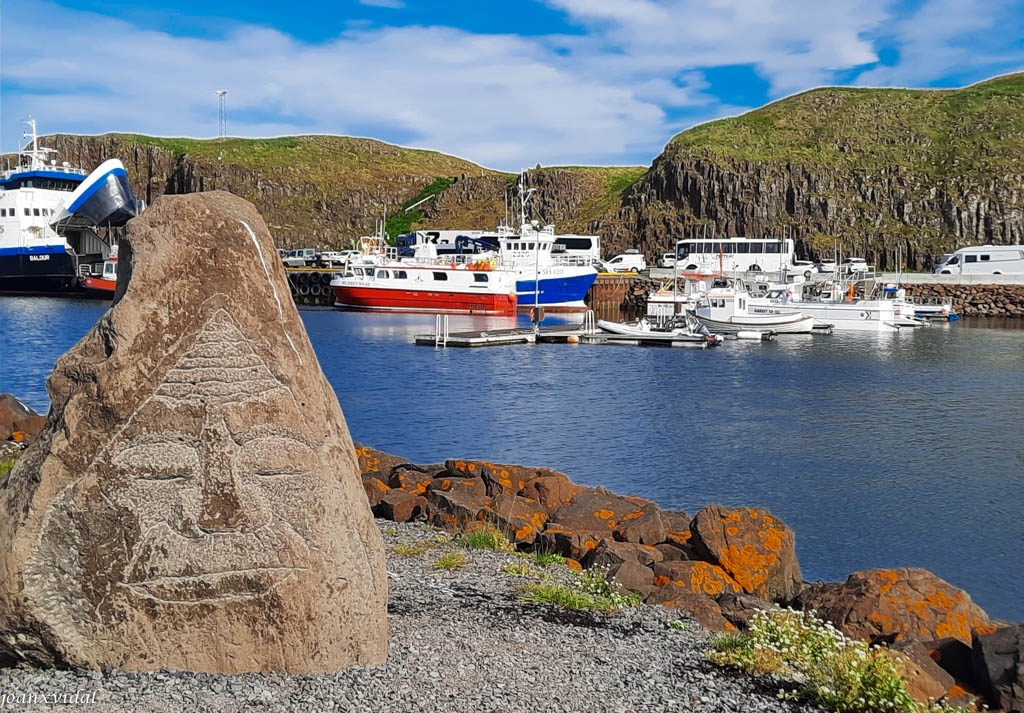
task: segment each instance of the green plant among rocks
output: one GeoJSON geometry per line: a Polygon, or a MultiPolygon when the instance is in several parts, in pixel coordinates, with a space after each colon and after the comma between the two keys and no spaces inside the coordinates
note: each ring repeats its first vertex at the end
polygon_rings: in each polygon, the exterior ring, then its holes
{"type": "Polygon", "coordinates": [[[558,564],[564,564],[566,560],[565,557],[554,552],[543,550],[533,552],[532,557],[537,566],[546,567],[558,564]]]}
{"type": "Polygon", "coordinates": [[[418,556],[424,554],[433,547],[435,543],[429,541],[425,542],[402,543],[397,544],[392,547],[392,553],[399,556],[418,556]]]}
{"type": "Polygon", "coordinates": [[[756,612],[747,632],[716,637],[707,657],[719,665],[734,666],[754,675],[771,674],[796,684],[792,691],[780,691],[780,695],[796,698],[841,713],[952,713],[968,710],[937,705],[925,705],[914,700],[907,691],[902,660],[893,651],[848,638],[830,624],[817,619],[813,612],[803,612],[790,609],[775,609],[756,612]]]}
{"type": "Polygon", "coordinates": [[[637,606],[643,602],[640,596],[634,593],[622,593],[617,584],[608,580],[606,570],[599,568],[594,568],[577,573],[575,582],[570,585],[550,583],[531,584],[524,587],[521,591],[523,600],[529,603],[548,604],[571,610],[590,610],[610,612],[637,606]]]}
{"type": "Polygon", "coordinates": [[[502,573],[512,576],[519,576],[523,577],[532,575],[533,573],[528,562],[515,562],[506,565],[501,569],[502,573]]]}
{"type": "Polygon", "coordinates": [[[484,527],[464,533],[456,539],[457,543],[467,549],[476,550],[488,550],[502,552],[511,552],[515,549],[508,538],[501,532],[491,527],[484,527]]]}
{"type": "Polygon", "coordinates": [[[467,556],[463,553],[459,552],[450,552],[441,556],[432,563],[432,568],[436,570],[455,570],[463,568],[467,564],[468,560],[467,556]]]}

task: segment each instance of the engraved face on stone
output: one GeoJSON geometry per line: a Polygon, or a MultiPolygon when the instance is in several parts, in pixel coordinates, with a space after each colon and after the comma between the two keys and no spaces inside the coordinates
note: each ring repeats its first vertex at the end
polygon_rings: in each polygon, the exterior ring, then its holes
{"type": "MultiPolygon", "coordinates": [[[[132,597],[164,604],[227,603],[263,596],[311,566],[311,542],[316,541],[319,510],[333,479],[320,477],[325,466],[293,395],[270,370],[224,309],[217,311],[157,387],[103,449],[86,476],[94,476],[101,500],[116,511],[116,525],[105,528],[114,550],[104,556],[91,541],[82,543],[88,560],[108,563],[91,569],[106,573],[106,586],[82,583],[88,599],[104,600],[112,585],[132,597]]],[[[65,498],[62,509],[79,509],[83,506],[65,498]]]]}
{"type": "Polygon", "coordinates": [[[303,432],[281,424],[302,422],[302,415],[290,393],[273,376],[223,309],[202,330],[192,348],[173,366],[152,397],[142,405],[104,454],[102,466],[112,476],[103,491],[118,508],[134,513],[140,537],[133,543],[121,583],[134,595],[164,602],[194,602],[260,596],[309,565],[309,519],[316,506],[321,479],[315,477],[321,465],[315,446],[303,432]]]}

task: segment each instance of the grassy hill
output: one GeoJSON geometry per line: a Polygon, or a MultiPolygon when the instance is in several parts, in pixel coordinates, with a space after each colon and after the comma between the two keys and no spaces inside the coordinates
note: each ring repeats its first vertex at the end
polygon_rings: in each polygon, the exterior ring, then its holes
{"type": "Polygon", "coordinates": [[[873,168],[883,166],[900,166],[920,174],[941,175],[1014,171],[1024,148],[1024,74],[1013,74],[960,89],[932,90],[853,88],[821,88],[791,96],[742,115],[705,124],[686,131],[673,138],[669,146],[702,150],[714,155],[754,161],[789,161],[842,169],[873,168]]]}

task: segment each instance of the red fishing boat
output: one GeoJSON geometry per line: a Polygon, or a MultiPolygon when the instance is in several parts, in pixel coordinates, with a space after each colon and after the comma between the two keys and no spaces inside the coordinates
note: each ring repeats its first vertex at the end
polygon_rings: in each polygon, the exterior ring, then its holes
{"type": "Polygon", "coordinates": [[[113,298],[117,283],[116,279],[118,256],[117,258],[116,245],[110,257],[104,261],[102,273],[98,275],[87,275],[82,278],[82,286],[88,296],[103,299],[109,299],[113,298]]]}
{"type": "Polygon", "coordinates": [[[355,310],[422,312],[492,315],[515,315],[517,310],[516,274],[512,271],[495,269],[495,261],[483,260],[473,263],[430,263],[383,260],[374,262],[350,263],[345,274],[334,278],[331,282],[336,307],[355,310]]]}

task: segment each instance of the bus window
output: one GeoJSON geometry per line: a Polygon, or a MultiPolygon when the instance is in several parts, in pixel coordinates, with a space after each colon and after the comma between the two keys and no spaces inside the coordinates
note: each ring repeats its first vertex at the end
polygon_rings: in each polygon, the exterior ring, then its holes
{"type": "Polygon", "coordinates": [[[721,251],[721,243],[717,242],[710,243],[711,249],[711,254],[718,255],[721,251]]]}
{"type": "Polygon", "coordinates": [[[776,254],[780,253],[780,244],[777,242],[766,242],[764,245],[765,249],[764,252],[767,253],[776,254]]]}
{"type": "Polygon", "coordinates": [[[764,252],[764,242],[750,242],[749,245],[749,253],[757,253],[759,254],[764,252]]]}
{"type": "Polygon", "coordinates": [[[741,243],[737,243],[733,248],[734,253],[745,254],[749,252],[749,243],[743,242],[741,243]]]}

